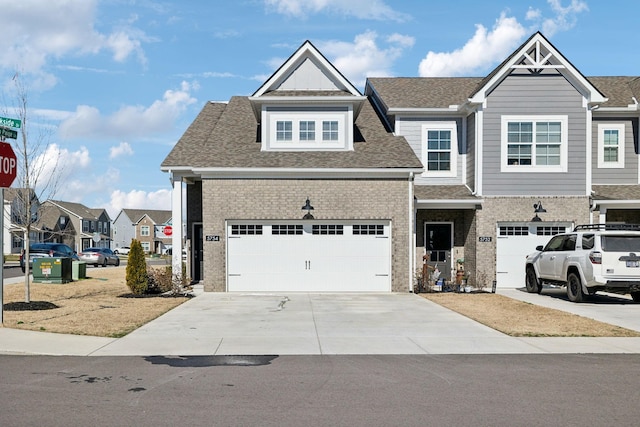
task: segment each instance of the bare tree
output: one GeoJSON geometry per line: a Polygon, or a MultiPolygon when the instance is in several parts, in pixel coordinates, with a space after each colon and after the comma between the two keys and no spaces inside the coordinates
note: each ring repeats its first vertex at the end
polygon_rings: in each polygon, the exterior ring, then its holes
{"type": "Polygon", "coordinates": [[[24,277],[25,289],[25,302],[30,304],[30,282],[29,249],[32,232],[36,231],[34,224],[42,213],[39,201],[47,200],[54,197],[64,171],[60,164],[59,151],[50,150],[53,133],[53,128],[42,123],[32,122],[32,112],[29,108],[29,94],[20,74],[16,73],[13,78],[14,91],[10,97],[13,101],[6,114],[16,116],[21,122],[21,126],[17,140],[11,142],[17,158],[18,166],[17,176],[14,182],[16,199],[14,206],[18,207],[12,215],[12,219],[23,231],[23,238],[25,273],[24,277]]]}

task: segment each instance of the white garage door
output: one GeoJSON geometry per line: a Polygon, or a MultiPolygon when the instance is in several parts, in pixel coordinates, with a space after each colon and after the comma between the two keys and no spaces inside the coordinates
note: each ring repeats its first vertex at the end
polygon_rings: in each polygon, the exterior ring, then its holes
{"type": "Polygon", "coordinates": [[[570,223],[552,224],[539,223],[503,224],[498,223],[496,251],[496,283],[498,288],[519,288],[525,286],[525,256],[535,251],[536,246],[546,244],[553,235],[563,232],[571,227],[570,223]]]}
{"type": "Polygon", "coordinates": [[[391,291],[390,257],[390,226],[388,221],[338,222],[304,221],[271,223],[228,222],[227,237],[227,287],[229,291],[260,291],[275,292],[288,291],[311,292],[334,292],[391,291]]]}

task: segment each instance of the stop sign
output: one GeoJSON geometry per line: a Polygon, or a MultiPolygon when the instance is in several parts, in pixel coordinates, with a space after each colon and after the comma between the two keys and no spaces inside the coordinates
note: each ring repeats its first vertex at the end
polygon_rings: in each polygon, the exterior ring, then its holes
{"type": "Polygon", "coordinates": [[[164,227],[163,232],[166,236],[171,236],[172,234],[172,227],[167,225],[167,226],[164,227]]]}
{"type": "Polygon", "coordinates": [[[11,186],[17,175],[17,159],[10,143],[0,142],[0,187],[7,188],[11,186]]]}

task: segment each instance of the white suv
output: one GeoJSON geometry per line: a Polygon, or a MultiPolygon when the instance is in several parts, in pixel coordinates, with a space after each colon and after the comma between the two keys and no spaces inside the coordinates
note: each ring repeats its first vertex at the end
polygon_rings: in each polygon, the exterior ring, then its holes
{"type": "Polygon", "coordinates": [[[629,293],[635,302],[640,302],[640,225],[620,224],[589,224],[577,226],[573,231],[556,235],[544,246],[538,246],[535,252],[526,257],[526,290],[531,293],[540,293],[544,284],[566,286],[569,300],[580,303],[586,295],[592,295],[599,291],[618,293],[629,293]]]}

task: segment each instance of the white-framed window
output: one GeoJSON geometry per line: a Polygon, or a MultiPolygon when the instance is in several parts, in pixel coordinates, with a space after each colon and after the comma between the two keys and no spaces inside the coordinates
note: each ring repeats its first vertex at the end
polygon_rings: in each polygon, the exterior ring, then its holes
{"type": "Polygon", "coordinates": [[[598,168],[624,168],[625,160],[625,125],[622,123],[598,123],[598,168]]]}
{"type": "Polygon", "coordinates": [[[144,252],[150,252],[150,242],[140,242],[141,244],[141,246],[144,252]]]}
{"type": "Polygon", "coordinates": [[[293,121],[286,121],[282,120],[276,122],[276,140],[280,142],[293,141],[293,133],[292,129],[293,121]]]}
{"type": "Polygon", "coordinates": [[[456,122],[431,122],[422,125],[422,159],[425,169],[424,176],[435,176],[452,177],[457,175],[457,148],[458,144],[457,127],[456,122]]]}
{"type": "Polygon", "coordinates": [[[141,236],[149,236],[150,234],[150,227],[148,226],[141,226],[140,228],[140,232],[141,236]]]}
{"type": "Polygon", "coordinates": [[[315,121],[309,121],[300,121],[299,125],[300,135],[300,141],[315,141],[315,121]]]}
{"type": "Polygon", "coordinates": [[[285,113],[271,113],[269,125],[270,129],[268,148],[278,150],[301,150],[346,149],[349,144],[347,144],[348,132],[345,119],[347,118],[347,114],[325,113],[298,113],[289,112],[285,113]]]}
{"type": "Polygon", "coordinates": [[[519,172],[547,172],[551,171],[560,172],[567,172],[568,140],[568,116],[503,116],[501,126],[501,171],[506,172],[512,171],[519,172]]]}

